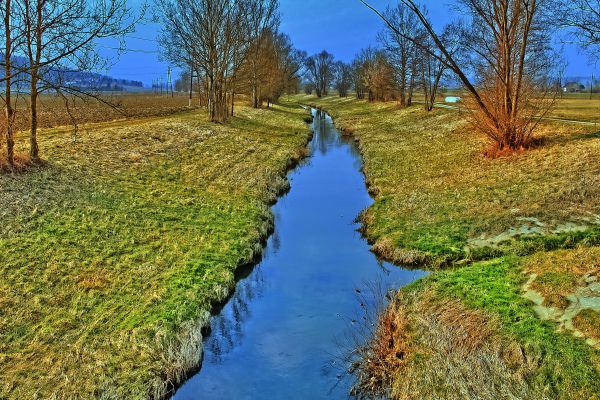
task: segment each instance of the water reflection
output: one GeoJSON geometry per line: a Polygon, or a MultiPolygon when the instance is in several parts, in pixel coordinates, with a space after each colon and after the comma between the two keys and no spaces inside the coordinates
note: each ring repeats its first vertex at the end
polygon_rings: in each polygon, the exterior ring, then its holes
{"type": "Polygon", "coordinates": [[[240,281],[232,298],[212,321],[212,333],[206,340],[202,369],[176,392],[175,399],[328,399],[347,398],[352,381],[343,379],[348,366],[343,361],[344,340],[365,334],[357,329],[358,321],[373,313],[378,298],[361,289],[375,282],[383,288],[382,292],[405,285],[423,274],[418,271],[407,271],[377,260],[356,230],[358,226],[354,221],[359,212],[373,203],[365,187],[359,154],[354,142],[341,136],[326,113],[313,110],[313,137],[310,159],[290,174],[292,190],[273,207],[276,231],[269,240],[263,261],[244,279],[240,281]]]}
{"type": "Polygon", "coordinates": [[[218,364],[223,360],[223,356],[231,352],[235,347],[242,342],[244,336],[243,325],[244,321],[251,316],[251,311],[249,305],[252,301],[262,295],[264,283],[264,275],[262,271],[261,265],[258,265],[247,278],[239,282],[233,295],[226,306],[221,313],[211,319],[211,331],[204,344],[205,354],[204,363],[213,363],[218,364]]]}

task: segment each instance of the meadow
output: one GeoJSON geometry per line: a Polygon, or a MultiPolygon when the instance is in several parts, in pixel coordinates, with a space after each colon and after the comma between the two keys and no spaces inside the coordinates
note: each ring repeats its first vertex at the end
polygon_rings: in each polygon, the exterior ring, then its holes
{"type": "MultiPolygon", "coordinates": [[[[40,133],[41,153],[46,163],[21,173],[0,175],[0,275],[0,398],[161,398],[190,370],[197,367],[202,350],[202,330],[214,306],[225,299],[234,285],[236,269],[258,258],[273,221],[269,206],[288,185],[285,172],[305,155],[309,132],[305,123],[306,111],[296,106],[254,110],[241,104],[236,115],[227,124],[209,124],[202,109],[172,114],[180,105],[156,97],[149,104],[137,95],[126,100],[137,117],[106,123],[96,123],[113,116],[91,115],[75,135],[71,127],[42,129],[40,133]],[[165,110],[173,115],[157,117],[161,113],[165,110]],[[139,118],[147,112],[155,116],[139,118]]],[[[18,151],[27,151],[27,132],[17,136],[18,151]]]]}
{"type": "MultiPolygon", "coordinates": [[[[418,105],[402,110],[394,103],[369,103],[350,98],[298,96],[293,101],[317,106],[332,114],[337,126],[357,141],[364,160],[364,173],[375,203],[362,213],[363,232],[378,255],[397,264],[425,266],[434,271],[431,275],[399,291],[387,309],[382,311],[373,340],[358,352],[362,355],[357,390],[397,398],[508,398],[597,399],[600,393],[600,334],[597,328],[600,306],[597,283],[600,278],[600,134],[594,125],[569,124],[546,120],[539,130],[541,147],[494,159],[483,156],[487,141],[473,132],[462,111],[441,109],[428,113],[418,105]]],[[[563,103],[563,107],[590,110],[588,99],[572,106],[573,100],[563,103]]]]}

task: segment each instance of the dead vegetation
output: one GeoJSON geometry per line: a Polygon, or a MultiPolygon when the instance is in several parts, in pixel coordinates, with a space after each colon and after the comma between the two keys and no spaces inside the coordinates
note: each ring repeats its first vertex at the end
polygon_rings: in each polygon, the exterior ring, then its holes
{"type": "Polygon", "coordinates": [[[570,251],[566,250],[546,253],[541,253],[531,256],[524,265],[524,272],[530,276],[536,276],[528,287],[544,297],[543,305],[565,309],[570,303],[568,297],[576,292],[578,288],[587,286],[591,282],[600,279],[600,248],[596,247],[588,248],[582,247],[570,251]]]}
{"type": "Polygon", "coordinates": [[[588,337],[600,344],[600,311],[587,309],[582,311],[574,318],[573,322],[574,326],[587,337],[588,337]]]}
{"type": "Polygon", "coordinates": [[[413,293],[399,295],[381,313],[373,340],[359,350],[360,358],[356,365],[358,379],[353,391],[361,398],[371,398],[382,396],[398,399],[498,399],[531,398],[532,389],[525,379],[535,367],[535,360],[527,358],[517,341],[504,338],[499,333],[499,321],[484,311],[469,309],[459,300],[443,301],[432,292],[422,292],[418,296],[413,293]]]}

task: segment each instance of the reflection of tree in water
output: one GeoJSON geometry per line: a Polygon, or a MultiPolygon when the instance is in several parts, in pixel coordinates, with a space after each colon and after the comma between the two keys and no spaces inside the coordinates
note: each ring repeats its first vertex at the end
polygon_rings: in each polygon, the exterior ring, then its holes
{"type": "MultiPolygon", "coordinates": [[[[268,247],[270,251],[271,254],[274,255],[278,253],[280,249],[281,245],[281,240],[277,228],[275,228],[270,239],[270,244],[268,247]]],[[[280,218],[276,213],[275,218],[275,226],[277,226],[280,218]]]]}
{"type": "Polygon", "coordinates": [[[361,163],[360,154],[357,147],[352,138],[342,136],[335,127],[331,118],[324,112],[320,110],[316,110],[314,117],[314,134],[315,134],[312,145],[313,150],[318,150],[323,155],[333,148],[339,147],[343,144],[349,145],[349,150],[359,163],[361,163]]]}
{"type": "Polygon", "coordinates": [[[227,303],[219,315],[213,317],[211,323],[211,332],[204,345],[205,351],[205,357],[212,363],[218,363],[222,361],[223,357],[234,349],[243,339],[244,334],[243,329],[244,322],[250,315],[250,309],[249,304],[256,298],[262,295],[264,288],[264,277],[261,265],[257,265],[248,277],[238,282],[235,293],[227,303]]]}
{"type": "Polygon", "coordinates": [[[330,119],[327,114],[319,110],[316,111],[314,127],[315,133],[312,147],[323,155],[325,155],[330,148],[338,145],[338,143],[340,136],[333,126],[330,119]]]}

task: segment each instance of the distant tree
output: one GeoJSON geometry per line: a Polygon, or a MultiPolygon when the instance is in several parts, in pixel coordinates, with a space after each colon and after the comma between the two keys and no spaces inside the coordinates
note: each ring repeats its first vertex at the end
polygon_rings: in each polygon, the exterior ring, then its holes
{"type": "Polygon", "coordinates": [[[252,103],[254,108],[259,107],[260,97],[260,81],[266,79],[260,76],[261,59],[261,54],[265,40],[268,40],[271,33],[276,31],[279,25],[278,4],[278,0],[247,0],[240,2],[244,5],[245,25],[247,30],[246,37],[250,44],[246,57],[250,72],[250,84],[252,91],[252,103]]]}
{"type": "Polygon", "coordinates": [[[383,51],[376,51],[372,54],[372,58],[367,60],[365,67],[364,82],[364,86],[366,87],[369,101],[383,101],[393,99],[396,87],[395,70],[383,51]]]}
{"type": "Polygon", "coordinates": [[[362,99],[366,97],[369,101],[382,101],[396,98],[397,88],[395,70],[393,66],[386,56],[385,52],[381,50],[377,50],[369,47],[360,51],[353,62],[354,84],[357,98],[362,99]]]}
{"type": "Polygon", "coordinates": [[[276,48],[278,63],[278,67],[281,72],[282,81],[284,92],[289,93],[297,93],[300,80],[301,79],[300,74],[306,58],[306,52],[295,49],[289,36],[282,34],[277,35],[276,48]]]}
{"type": "Polygon", "coordinates": [[[335,71],[334,56],[326,51],[324,49],[322,52],[307,58],[305,61],[305,67],[307,79],[313,83],[318,97],[326,96],[328,94],[328,90],[335,76],[335,71]]]}
{"type": "Polygon", "coordinates": [[[315,87],[314,83],[310,82],[305,82],[304,85],[304,90],[305,94],[310,95],[315,91],[315,87]]]}
{"type": "Polygon", "coordinates": [[[268,106],[272,103],[278,100],[281,95],[287,91],[291,83],[295,80],[302,65],[302,60],[297,52],[294,48],[289,37],[285,34],[270,32],[264,43],[263,50],[260,54],[259,69],[261,77],[261,94],[259,100],[259,104],[266,101],[268,106]]]}
{"type": "MultiPolygon", "coordinates": [[[[424,32],[418,39],[418,46],[415,46],[416,52],[416,63],[420,78],[420,86],[422,87],[425,101],[425,111],[432,111],[437,97],[439,85],[447,70],[447,64],[444,58],[430,36],[424,32]]],[[[459,24],[449,24],[445,28],[440,38],[451,55],[457,59],[461,57],[460,51],[463,47],[461,42],[461,38],[463,27],[459,24]]]]}
{"type": "MultiPolygon", "coordinates": [[[[397,78],[400,102],[400,106],[409,106],[411,103],[414,86],[417,73],[416,68],[419,61],[417,57],[423,55],[418,53],[415,43],[423,34],[417,17],[404,3],[400,2],[394,7],[388,7],[385,13],[386,19],[390,22],[391,26],[386,26],[385,30],[379,33],[378,39],[382,46],[390,63],[394,67],[397,78]]],[[[424,8],[422,13],[427,14],[424,8]]]]}
{"type": "Polygon", "coordinates": [[[253,106],[260,106],[266,101],[268,105],[276,101],[284,93],[296,85],[299,78],[299,73],[305,57],[304,53],[297,50],[293,47],[291,40],[287,35],[274,31],[264,31],[264,37],[261,41],[261,49],[256,60],[248,59],[242,64],[238,73],[241,81],[247,82],[242,91],[251,98],[253,106]]]}
{"type": "Polygon", "coordinates": [[[212,122],[224,122],[230,115],[228,96],[235,96],[229,85],[235,81],[235,73],[241,62],[240,58],[246,54],[248,43],[247,11],[249,2],[241,1],[237,2],[220,0],[156,0],[157,9],[163,24],[161,42],[164,57],[182,64],[187,64],[189,69],[197,71],[197,75],[205,78],[208,115],[212,122]]]}
{"type": "Polygon", "coordinates": [[[366,91],[365,82],[365,77],[368,60],[372,59],[372,54],[370,54],[374,51],[370,48],[361,50],[360,54],[357,54],[352,63],[352,73],[353,85],[357,99],[361,100],[365,98],[366,91]]]}
{"type": "Polygon", "coordinates": [[[335,87],[340,97],[347,97],[348,93],[352,86],[353,79],[353,75],[352,66],[343,62],[339,61],[335,64],[335,87]]]}
{"type": "Polygon", "coordinates": [[[191,81],[192,79],[191,72],[187,70],[182,70],[179,77],[175,82],[175,91],[180,92],[190,92],[191,90],[191,85],[192,87],[191,81]]]}

